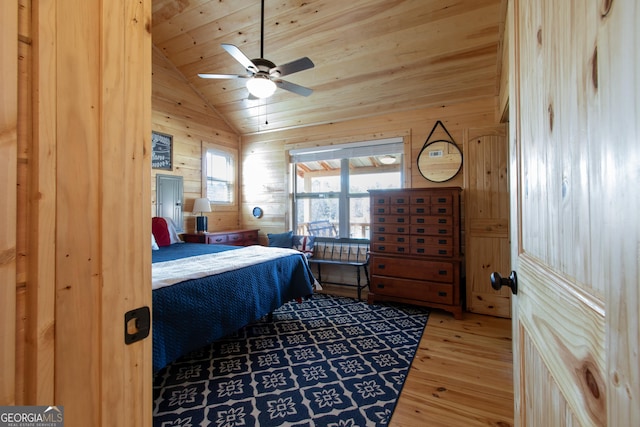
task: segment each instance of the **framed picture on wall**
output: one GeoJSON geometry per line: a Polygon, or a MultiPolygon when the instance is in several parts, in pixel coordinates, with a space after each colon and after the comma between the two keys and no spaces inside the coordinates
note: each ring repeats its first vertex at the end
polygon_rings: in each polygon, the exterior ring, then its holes
{"type": "Polygon", "coordinates": [[[158,132],[152,131],[152,169],[172,170],[172,166],[173,145],[172,136],[158,132]]]}

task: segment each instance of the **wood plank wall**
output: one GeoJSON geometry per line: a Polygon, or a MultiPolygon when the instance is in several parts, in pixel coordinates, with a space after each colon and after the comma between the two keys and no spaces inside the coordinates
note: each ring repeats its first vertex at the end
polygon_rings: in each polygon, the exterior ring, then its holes
{"type": "MultiPolygon", "coordinates": [[[[174,144],[173,171],[151,169],[151,215],[155,217],[156,209],[155,184],[156,174],[177,175],[184,177],[184,198],[183,202],[185,231],[192,232],[195,228],[195,215],[191,213],[194,199],[201,197],[202,186],[201,147],[203,141],[227,147],[238,148],[239,140],[235,132],[198,94],[185,78],[181,76],[158,49],[153,49],[152,116],[152,130],[172,135],[174,144]]],[[[238,210],[216,211],[214,206],[214,212],[208,214],[209,231],[235,229],[239,224],[238,210]]]]}
{"type": "MultiPolygon", "coordinates": [[[[437,120],[441,120],[461,150],[463,150],[463,132],[469,128],[490,126],[496,124],[497,97],[488,97],[461,104],[443,104],[442,106],[318,126],[294,129],[284,131],[242,136],[241,165],[242,170],[241,187],[242,203],[240,209],[240,222],[243,227],[259,228],[262,243],[267,243],[266,234],[285,231],[290,228],[290,205],[288,159],[285,148],[293,145],[297,147],[321,145],[401,136],[408,140],[410,157],[405,161],[408,187],[413,188],[425,188],[443,186],[464,186],[464,163],[470,160],[463,158],[463,170],[452,180],[441,184],[433,183],[422,177],[416,166],[417,157],[437,120]],[[250,214],[255,206],[263,207],[264,217],[257,219],[250,214]]],[[[349,283],[354,282],[352,271],[342,268],[336,268],[322,274],[329,280],[349,283]]],[[[434,136],[447,136],[443,132],[434,136]]]]}
{"type": "Polygon", "coordinates": [[[135,2],[116,0],[104,3],[79,0],[5,1],[0,9],[2,52],[2,99],[0,116],[2,173],[13,178],[1,180],[3,206],[0,229],[0,258],[2,323],[0,333],[3,350],[0,359],[0,404],[65,406],[65,425],[151,425],[151,415],[146,404],[151,398],[151,339],[130,345],[123,342],[123,315],[127,310],[150,305],[150,249],[143,230],[150,227],[150,218],[140,201],[150,199],[150,125],[151,121],[150,0],[135,2]]]}
{"type": "Polygon", "coordinates": [[[10,344],[16,340],[16,286],[12,286],[16,279],[16,234],[15,230],[17,199],[16,193],[17,175],[17,160],[18,144],[17,140],[18,124],[18,66],[17,62],[18,48],[16,41],[18,37],[18,3],[14,1],[5,1],[0,4],[0,64],[1,77],[0,82],[0,91],[2,95],[0,103],[0,197],[2,201],[0,207],[0,342],[7,345],[0,354],[0,405],[14,405],[16,400],[15,390],[16,382],[15,362],[16,358],[15,346],[10,344]]]}
{"type": "Polygon", "coordinates": [[[462,104],[445,104],[436,108],[430,108],[311,127],[293,129],[284,131],[243,136],[241,162],[243,171],[241,193],[243,197],[241,209],[241,222],[243,226],[258,227],[264,232],[279,232],[289,228],[289,219],[288,215],[289,193],[288,183],[285,177],[288,173],[288,159],[285,152],[285,146],[296,144],[298,146],[311,146],[342,142],[375,139],[406,135],[409,140],[411,156],[405,163],[408,170],[408,183],[411,188],[425,188],[443,186],[463,186],[463,172],[459,173],[454,179],[442,184],[432,183],[421,176],[415,164],[418,155],[436,121],[441,120],[462,151],[463,145],[463,130],[470,127],[481,127],[495,124],[496,97],[489,97],[462,104]],[[260,219],[256,219],[251,216],[253,206],[262,206],[266,214],[260,219]]]}

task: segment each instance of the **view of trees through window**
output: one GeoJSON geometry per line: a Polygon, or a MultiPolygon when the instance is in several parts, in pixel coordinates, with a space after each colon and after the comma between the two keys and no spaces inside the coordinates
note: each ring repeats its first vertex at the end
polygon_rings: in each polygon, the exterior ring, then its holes
{"type": "Polygon", "coordinates": [[[361,156],[342,159],[316,160],[299,162],[295,164],[296,178],[294,196],[296,231],[301,234],[313,234],[331,237],[369,238],[370,219],[370,205],[368,189],[389,189],[402,187],[402,152],[392,152],[384,155],[361,156]],[[313,227],[322,227],[322,233],[314,232],[313,227]]]}
{"type": "Polygon", "coordinates": [[[233,202],[234,176],[234,167],[233,158],[230,153],[208,149],[206,153],[205,161],[206,179],[206,187],[207,197],[212,203],[229,204],[233,202]]]}

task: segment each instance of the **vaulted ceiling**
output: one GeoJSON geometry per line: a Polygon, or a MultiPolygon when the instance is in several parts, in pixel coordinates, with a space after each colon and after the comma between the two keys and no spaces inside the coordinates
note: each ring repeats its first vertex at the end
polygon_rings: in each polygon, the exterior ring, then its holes
{"type": "Polygon", "coordinates": [[[315,68],[286,76],[285,80],[313,89],[313,94],[305,97],[280,89],[267,100],[249,100],[244,79],[206,80],[198,77],[197,73],[244,74],[244,68],[221,47],[222,42],[235,45],[251,59],[260,57],[261,25],[261,0],[153,0],[153,43],[185,78],[197,93],[241,135],[280,129],[321,124],[459,102],[497,94],[500,65],[500,47],[504,0],[265,0],[264,57],[276,64],[283,64],[307,55],[315,64],[315,68]]]}

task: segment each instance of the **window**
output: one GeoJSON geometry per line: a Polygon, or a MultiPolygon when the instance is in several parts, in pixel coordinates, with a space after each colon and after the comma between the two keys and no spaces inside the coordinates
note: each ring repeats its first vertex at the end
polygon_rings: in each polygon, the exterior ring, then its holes
{"type": "Polygon", "coordinates": [[[236,165],[237,151],[229,148],[217,146],[209,143],[203,143],[203,159],[202,174],[203,178],[202,187],[203,197],[207,197],[212,204],[222,206],[236,206],[236,165]]]}
{"type": "Polygon", "coordinates": [[[309,149],[294,150],[290,151],[295,176],[293,194],[294,229],[299,234],[312,234],[331,237],[369,238],[370,216],[369,189],[401,188],[403,181],[403,161],[404,145],[401,137],[392,139],[309,149]]]}

